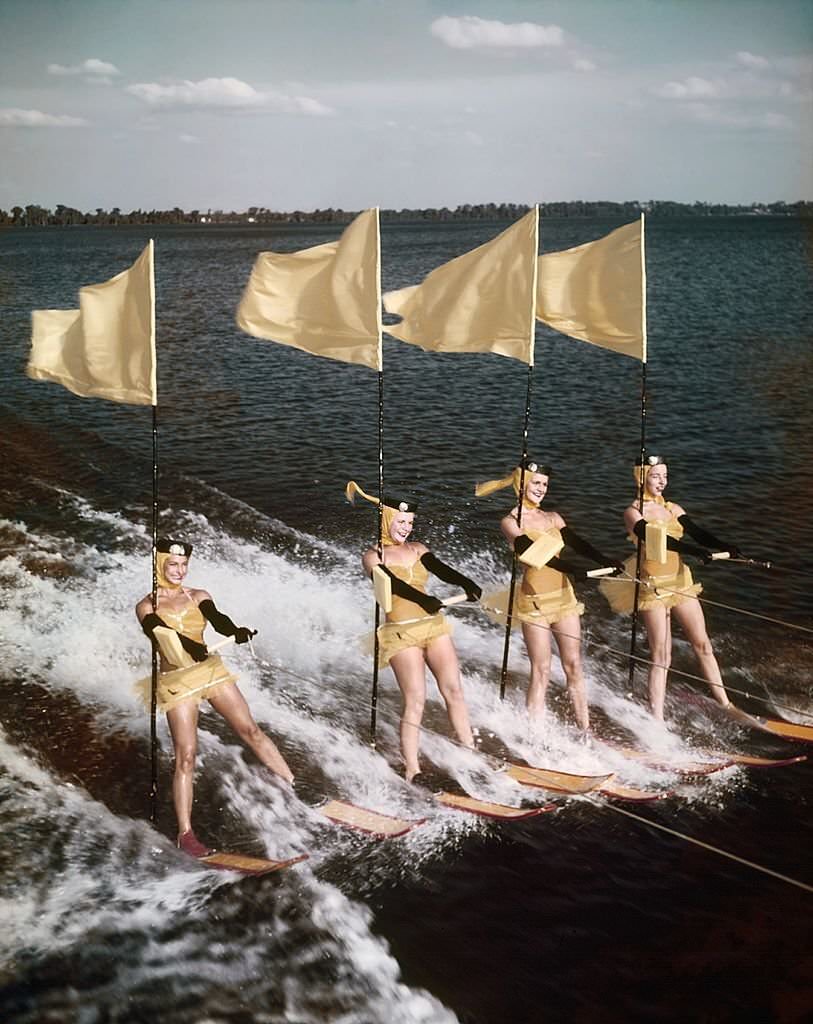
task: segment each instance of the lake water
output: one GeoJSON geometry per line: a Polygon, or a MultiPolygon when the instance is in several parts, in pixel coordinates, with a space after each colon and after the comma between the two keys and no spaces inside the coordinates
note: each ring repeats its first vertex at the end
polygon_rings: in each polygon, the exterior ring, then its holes
{"type": "MultiPolygon", "coordinates": [[[[21,1024],[153,1021],[171,1024],[356,1024],[459,1021],[469,1024],[646,1021],[795,1022],[813,1012],[808,893],[620,814],[603,799],[565,799],[557,812],[506,825],[444,810],[402,782],[397,741],[399,697],[391,671],[382,672],[377,752],[369,744],[371,594],[357,558],[374,531],[372,508],[343,501],[346,480],[377,488],[377,374],[246,337],[234,325],[235,309],[257,251],[297,249],[336,238],[340,228],[282,227],[5,230],[0,235],[3,388],[0,397],[0,818],[0,1019],[21,1024]],[[130,684],[149,670],[149,652],[132,610],[150,586],[151,410],[89,400],[25,377],[31,309],[75,307],[78,287],[106,279],[131,263],[151,236],[156,244],[161,528],[195,543],[188,583],[211,590],[220,608],[258,629],[255,660],[243,647],[228,656],[257,718],[282,747],[310,804],[322,793],[428,822],[405,837],[383,843],[331,826],[283,791],[210,712],[202,716],[194,824],[209,843],[278,858],[307,850],[311,859],[278,875],[249,880],[201,869],[172,848],[171,745],[162,720],[158,830],[149,825],[149,732],[130,684]]],[[[722,563],[700,569],[707,620],[727,683],[744,708],[810,722],[813,708],[810,631],[813,570],[809,533],[813,510],[813,288],[810,221],[765,217],[652,219],[648,224],[648,447],[669,457],[670,495],[706,527],[777,566],[772,572],[722,563]]],[[[497,523],[511,503],[508,491],[475,501],[474,483],[509,471],[520,453],[527,369],[502,357],[435,355],[384,340],[386,488],[422,498],[415,536],[486,587],[505,582],[510,566],[497,523]]],[[[545,737],[529,737],[522,708],[526,662],[521,640],[513,641],[506,702],[497,699],[502,633],[474,608],[452,611],[469,706],[486,750],[574,771],[617,770],[629,784],[673,793],[659,804],[615,806],[811,884],[811,762],[766,771],[731,769],[693,781],[625,762],[602,744],[579,745],[556,660],[545,737]]],[[[632,493],[631,465],[639,445],[640,363],[538,329],[529,450],[556,468],[546,503],[604,551],[627,555],[621,514],[632,493]]],[[[644,710],[645,671],[627,679],[628,621],[612,616],[592,583],[582,583],[585,666],[597,734],[688,751],[709,746],[784,757],[801,749],[732,724],[698,701],[691,651],[678,639],[667,710],[675,732],[665,740],[644,710]]],[[[383,225],[384,289],[412,284],[433,267],[493,237],[505,224],[383,225]]],[[[523,790],[453,745],[434,683],[430,682],[423,743],[426,758],[470,791],[508,803],[544,801],[541,791],[523,790]]],[[[619,225],[608,220],[547,220],[540,227],[544,252],[591,241],[619,225]]]]}

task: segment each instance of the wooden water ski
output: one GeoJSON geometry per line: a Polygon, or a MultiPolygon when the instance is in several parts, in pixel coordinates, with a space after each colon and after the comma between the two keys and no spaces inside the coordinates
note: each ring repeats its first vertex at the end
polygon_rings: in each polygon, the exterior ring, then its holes
{"type": "Polygon", "coordinates": [[[644,790],[622,784],[611,778],[608,782],[599,786],[598,793],[603,796],[616,799],[634,802],[649,802],[663,799],[672,794],[666,791],[644,790]]]}
{"type": "Polygon", "coordinates": [[[510,763],[506,767],[506,774],[521,784],[568,794],[579,794],[594,791],[613,777],[613,773],[607,773],[600,775],[584,775],[510,763]]]}
{"type": "Polygon", "coordinates": [[[404,819],[363,808],[342,800],[330,800],[317,808],[320,814],[337,824],[343,825],[366,833],[381,839],[402,836],[425,822],[426,818],[414,819],[404,819]]]}
{"type": "Polygon", "coordinates": [[[789,722],[785,720],[746,715],[746,717],[757,723],[760,728],[776,736],[793,741],[813,743],[813,725],[807,725],[789,722]]]}
{"type": "Polygon", "coordinates": [[[728,752],[706,751],[701,751],[705,756],[726,758],[729,763],[746,767],[779,767],[798,763],[807,759],[807,755],[798,755],[790,757],[776,759],[728,752]]]}
{"type": "Polygon", "coordinates": [[[228,852],[215,852],[201,858],[195,858],[197,862],[211,868],[222,870],[230,870],[246,875],[258,876],[278,871],[305,860],[309,857],[307,853],[283,860],[272,860],[228,852]]]}
{"type": "Polygon", "coordinates": [[[556,810],[558,805],[550,804],[527,808],[521,808],[480,800],[470,796],[446,792],[436,793],[436,800],[447,807],[485,817],[504,820],[523,820],[544,813],[556,810]]]}
{"type": "Polygon", "coordinates": [[[722,770],[735,764],[734,756],[722,753],[713,755],[709,752],[709,760],[685,759],[674,756],[662,756],[650,751],[644,751],[612,744],[612,749],[628,759],[658,770],[668,771],[685,776],[703,776],[722,770]]]}

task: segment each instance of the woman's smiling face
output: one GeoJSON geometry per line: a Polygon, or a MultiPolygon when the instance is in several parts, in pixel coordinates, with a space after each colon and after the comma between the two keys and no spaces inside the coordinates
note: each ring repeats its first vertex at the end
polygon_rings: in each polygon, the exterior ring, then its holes
{"type": "Polygon", "coordinates": [[[546,495],[548,487],[549,479],[547,475],[540,473],[532,473],[526,478],[525,487],[525,499],[536,504],[540,504],[546,495]]]}
{"type": "Polygon", "coordinates": [[[397,544],[401,544],[405,542],[411,534],[414,523],[414,513],[410,512],[399,512],[395,514],[390,524],[389,533],[391,539],[397,544]]]}

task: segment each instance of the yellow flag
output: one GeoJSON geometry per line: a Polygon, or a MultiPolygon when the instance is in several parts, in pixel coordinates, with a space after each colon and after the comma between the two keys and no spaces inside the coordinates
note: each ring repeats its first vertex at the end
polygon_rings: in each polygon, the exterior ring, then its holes
{"type": "Polygon", "coordinates": [[[348,226],[338,240],[292,253],[263,252],[258,255],[237,311],[237,324],[246,333],[332,359],[382,370],[379,218],[377,207],[362,213],[348,226]]]}
{"type": "Polygon", "coordinates": [[[402,323],[384,328],[392,336],[430,351],[459,352],[492,352],[533,364],[534,316],[538,243],[538,211],[537,207],[491,241],[435,269],[419,285],[385,293],[384,309],[402,317],[402,323]]]}
{"type": "Polygon", "coordinates": [[[643,214],[640,220],[617,229],[596,241],[562,251],[539,256],[536,317],[561,333],[636,358],[646,363],[646,329],[644,239],[643,214]]]}
{"type": "Polygon", "coordinates": [[[127,404],[156,405],[155,300],[153,258],[153,244],[152,239],[131,267],[102,284],[86,286],[79,290],[79,310],[36,310],[32,312],[32,346],[26,373],[35,380],[54,381],[81,397],[96,397],[127,404]]]}

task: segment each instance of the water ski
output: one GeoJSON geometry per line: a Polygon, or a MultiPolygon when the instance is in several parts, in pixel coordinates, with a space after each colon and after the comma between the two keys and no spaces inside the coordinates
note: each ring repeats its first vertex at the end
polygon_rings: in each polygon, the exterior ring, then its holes
{"type": "Polygon", "coordinates": [[[728,717],[738,723],[784,739],[793,741],[813,743],[813,724],[808,725],[791,722],[781,718],[777,718],[753,715],[732,704],[726,708],[722,708],[711,699],[692,692],[690,699],[693,703],[705,705],[712,705],[728,717]]]}
{"type": "Polygon", "coordinates": [[[576,795],[596,792],[602,795],[618,799],[640,802],[662,799],[669,794],[660,791],[642,790],[616,782],[613,773],[598,775],[583,775],[535,767],[509,764],[506,770],[509,776],[522,784],[571,795],[576,795]]]}
{"type": "Polygon", "coordinates": [[[616,799],[634,802],[649,802],[664,799],[670,795],[669,791],[644,790],[622,784],[612,778],[598,787],[598,793],[603,796],[616,799]]]}
{"type": "Polygon", "coordinates": [[[625,758],[658,770],[668,771],[685,776],[703,776],[722,770],[735,764],[734,755],[708,753],[710,760],[684,759],[678,756],[660,755],[656,753],[613,744],[608,744],[614,750],[625,758]]]}
{"type": "Polygon", "coordinates": [[[447,807],[484,817],[505,820],[523,820],[544,813],[556,810],[558,805],[552,804],[522,808],[481,800],[467,795],[448,792],[441,792],[434,795],[437,801],[447,807]]]}
{"type": "Polygon", "coordinates": [[[613,777],[613,773],[607,773],[600,775],[583,775],[516,764],[508,763],[505,770],[507,775],[521,784],[567,794],[581,794],[596,790],[613,777]]]}
{"type": "Polygon", "coordinates": [[[807,755],[800,755],[784,758],[770,758],[727,752],[719,752],[711,750],[701,751],[704,755],[715,758],[724,758],[730,764],[748,767],[779,767],[797,763],[807,759],[807,755]]]}
{"type": "Polygon", "coordinates": [[[626,757],[653,768],[671,771],[686,776],[708,775],[732,766],[753,767],[777,767],[791,765],[807,759],[807,755],[799,755],[783,758],[769,758],[727,751],[707,750],[699,750],[703,760],[682,760],[678,758],[660,757],[652,752],[640,751],[630,748],[616,747],[618,751],[626,757]]]}
{"type": "Polygon", "coordinates": [[[425,822],[426,818],[414,819],[403,819],[357,806],[346,801],[332,799],[315,809],[332,822],[358,830],[381,839],[402,836],[425,822]]]}
{"type": "Polygon", "coordinates": [[[309,854],[303,854],[283,860],[272,860],[223,851],[225,852],[214,852],[202,858],[195,858],[197,862],[211,868],[219,870],[230,870],[246,875],[257,876],[275,872],[293,865],[307,859],[309,854]]]}
{"type": "Polygon", "coordinates": [[[793,741],[813,743],[813,725],[807,725],[789,722],[783,719],[766,718],[762,716],[750,715],[737,709],[732,709],[739,713],[732,716],[737,720],[755,726],[773,735],[793,741]]]}

